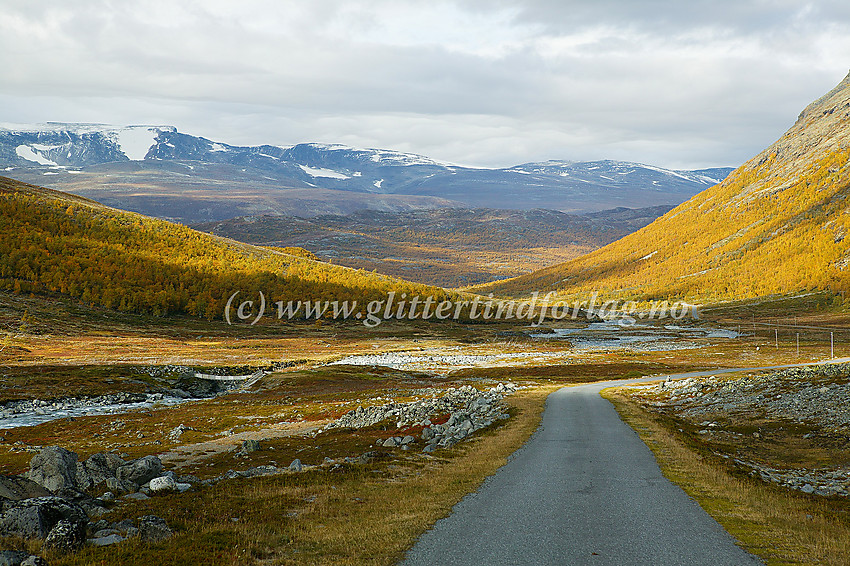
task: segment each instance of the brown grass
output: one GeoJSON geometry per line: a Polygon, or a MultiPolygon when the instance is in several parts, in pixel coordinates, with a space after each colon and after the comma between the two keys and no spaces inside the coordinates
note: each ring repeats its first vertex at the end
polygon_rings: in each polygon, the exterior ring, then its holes
{"type": "Polygon", "coordinates": [[[770,565],[809,564],[846,565],[850,551],[850,507],[847,502],[799,494],[749,478],[733,474],[723,460],[711,454],[702,453],[688,443],[685,436],[663,422],[661,418],[645,411],[628,396],[626,387],[603,391],[603,396],[612,402],[625,422],[631,426],[654,453],[664,475],[683,489],[692,497],[750,552],[760,556],[770,565]]]}
{"type": "Polygon", "coordinates": [[[449,513],[453,505],[506,462],[507,457],[522,445],[539,424],[546,397],[553,387],[521,391],[507,399],[514,417],[498,429],[486,431],[451,450],[437,452],[434,457],[399,452],[402,456],[363,466],[344,466],[336,471],[316,471],[260,479],[225,481],[199,491],[136,502],[110,514],[110,520],[152,513],[163,516],[179,533],[168,541],[150,545],[131,540],[113,547],[87,548],[70,557],[49,557],[52,565],[111,564],[134,565],[239,564],[394,564],[428,526],[449,513]]]}

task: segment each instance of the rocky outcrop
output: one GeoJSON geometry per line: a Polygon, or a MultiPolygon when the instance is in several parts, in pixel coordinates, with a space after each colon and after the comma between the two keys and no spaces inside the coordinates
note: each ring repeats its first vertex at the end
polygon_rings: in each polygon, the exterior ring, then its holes
{"type": "MultiPolygon", "coordinates": [[[[510,383],[500,384],[484,392],[468,385],[457,388],[448,388],[442,396],[434,396],[406,403],[393,403],[365,407],[359,407],[324,428],[327,429],[346,427],[353,428],[362,428],[374,425],[387,420],[393,421],[399,428],[412,425],[425,425],[421,438],[426,444],[424,450],[429,453],[438,448],[449,447],[477,431],[490,425],[497,420],[508,417],[501,402],[505,395],[516,391],[516,386],[510,383]],[[435,416],[449,414],[448,421],[443,424],[432,424],[431,418],[435,416]]],[[[407,435],[403,437],[393,437],[379,441],[381,446],[391,448],[400,447],[407,450],[416,439],[407,435]]],[[[441,390],[434,389],[435,394],[441,390]]]]}

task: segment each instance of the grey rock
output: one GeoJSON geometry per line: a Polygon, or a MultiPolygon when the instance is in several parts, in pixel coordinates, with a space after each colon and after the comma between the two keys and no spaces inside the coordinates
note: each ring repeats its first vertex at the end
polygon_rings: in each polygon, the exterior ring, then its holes
{"type": "Polygon", "coordinates": [[[416,441],[414,437],[410,435],[405,435],[407,436],[403,437],[400,443],[402,446],[406,446],[416,441]]]}
{"type": "Polygon", "coordinates": [[[42,449],[33,457],[30,463],[30,470],[26,472],[25,477],[41,485],[52,492],[67,487],[76,488],[77,454],[57,446],[50,446],[42,449]]]}
{"type": "Polygon", "coordinates": [[[255,439],[248,439],[243,441],[240,449],[237,453],[237,455],[246,455],[260,450],[260,441],[255,439]]]}
{"type": "Polygon", "coordinates": [[[21,476],[0,476],[0,498],[13,501],[38,497],[51,496],[50,492],[43,486],[31,480],[21,476]]]}
{"type": "Polygon", "coordinates": [[[120,535],[115,533],[105,536],[96,538],[88,539],[89,543],[95,546],[107,546],[121,542],[125,539],[120,535]]]}
{"type": "Polygon", "coordinates": [[[122,480],[115,478],[108,478],[106,481],[106,486],[111,492],[119,494],[133,493],[138,491],[138,486],[134,483],[130,481],[122,480]]]}
{"type": "Polygon", "coordinates": [[[139,536],[141,540],[149,542],[157,542],[169,538],[173,533],[166,523],[162,518],[152,515],[147,515],[139,518],[139,536]]]}
{"type": "Polygon", "coordinates": [[[390,437],[385,440],[382,445],[385,447],[397,447],[399,444],[399,440],[395,437],[390,437]]]}
{"type": "Polygon", "coordinates": [[[106,482],[109,479],[115,477],[117,468],[127,464],[124,460],[117,455],[112,453],[95,453],[83,462],[78,462],[76,475],[77,483],[80,489],[89,489],[106,482]]]}
{"type": "Polygon", "coordinates": [[[4,550],[0,552],[0,566],[20,566],[24,560],[30,557],[29,553],[20,551],[4,550]]]}
{"type": "Polygon", "coordinates": [[[53,549],[65,553],[74,551],[80,548],[85,541],[85,535],[86,525],[82,522],[73,522],[66,519],[61,519],[50,531],[45,540],[45,547],[53,549]]]}
{"type": "Polygon", "coordinates": [[[124,499],[139,501],[144,501],[150,499],[149,496],[143,493],[139,492],[135,493],[131,493],[123,497],[126,498],[124,499]]]}
{"type": "Polygon", "coordinates": [[[88,524],[88,518],[83,508],[75,503],[51,496],[4,503],[3,512],[0,516],[0,536],[19,536],[23,538],[45,538],[56,524],[63,519],[75,523],[88,524]]]}
{"type": "Polygon", "coordinates": [[[427,441],[433,439],[435,435],[434,429],[427,427],[422,430],[421,437],[422,439],[427,441]]]}
{"type": "Polygon", "coordinates": [[[293,462],[289,465],[288,469],[293,472],[300,472],[303,470],[303,466],[299,458],[292,461],[293,462]]]}
{"type": "Polygon", "coordinates": [[[48,566],[47,561],[38,556],[34,555],[31,555],[25,559],[21,562],[21,566],[48,566]]]}
{"type": "Polygon", "coordinates": [[[116,478],[119,480],[129,481],[140,486],[154,478],[162,475],[162,462],[156,455],[150,455],[135,460],[116,469],[116,478]]]}

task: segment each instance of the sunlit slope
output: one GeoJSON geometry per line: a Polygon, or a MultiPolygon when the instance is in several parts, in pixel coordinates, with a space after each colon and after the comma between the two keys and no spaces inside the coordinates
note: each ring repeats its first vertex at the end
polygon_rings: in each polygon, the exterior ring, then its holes
{"type": "Polygon", "coordinates": [[[239,243],[160,220],[116,210],[79,197],[26,184],[0,177],[0,287],[18,293],[62,294],[88,303],[125,311],[159,315],[182,313],[209,318],[222,318],[225,302],[234,291],[240,291],[243,298],[255,298],[261,290],[272,300],[368,300],[385,298],[388,291],[443,297],[444,291],[367,272],[327,264],[289,253],[239,243]]]}
{"type": "Polygon", "coordinates": [[[482,287],[477,290],[515,296],[554,289],[566,295],[598,291],[636,298],[681,297],[706,300],[742,298],[819,289],[842,293],[850,288],[850,203],[848,199],[850,176],[850,74],[836,88],[804,109],[794,125],[775,143],[732,173],[724,182],[702,192],[644,228],[586,256],[520,277],[482,287]]]}

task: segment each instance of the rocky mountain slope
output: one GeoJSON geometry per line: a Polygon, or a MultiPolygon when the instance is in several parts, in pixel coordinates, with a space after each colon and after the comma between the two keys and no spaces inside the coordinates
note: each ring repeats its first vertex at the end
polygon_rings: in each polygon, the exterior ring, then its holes
{"type": "Polygon", "coordinates": [[[321,214],[345,214],[361,209],[396,211],[446,207],[478,207],[524,209],[544,208],[575,212],[596,211],[620,206],[632,208],[679,203],[723,179],[731,169],[675,171],[642,164],[612,161],[530,163],[502,169],[487,169],[458,166],[421,156],[397,151],[308,143],[285,147],[270,145],[239,147],[181,133],[171,126],[139,126],[117,127],[103,125],[50,123],[0,128],[0,166],[7,176],[84,196],[115,207],[185,222],[213,221],[244,215],[279,214],[310,216],[321,214]]]}
{"type": "Polygon", "coordinates": [[[836,88],[804,109],[793,126],[776,142],[730,174],[722,183],[702,192],[643,229],[582,258],[488,287],[488,291],[518,296],[534,291],[557,290],[566,295],[594,290],[642,298],[681,296],[707,300],[751,297],[819,289],[835,292],[840,300],[850,288],[850,201],[850,74],[836,88]]]}

